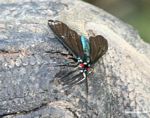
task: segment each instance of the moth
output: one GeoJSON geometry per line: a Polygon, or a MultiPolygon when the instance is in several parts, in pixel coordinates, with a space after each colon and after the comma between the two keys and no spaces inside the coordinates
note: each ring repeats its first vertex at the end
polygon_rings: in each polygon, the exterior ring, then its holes
{"type": "Polygon", "coordinates": [[[75,71],[71,71],[66,73],[60,72],[62,73],[60,77],[59,75],[61,81],[63,84],[64,85],[71,86],[71,87],[77,84],[79,84],[85,82],[86,86],[86,92],[88,95],[88,82],[87,78],[88,76],[91,72],[91,68],[93,68],[95,63],[107,52],[108,48],[108,43],[106,39],[102,36],[100,35],[94,36],[90,36],[88,40],[84,35],[80,35],[73,30],[68,27],[67,25],[60,21],[55,20],[48,20],[48,25],[51,29],[62,45],[72,54],[73,58],[77,60],[77,63],[75,71]],[[77,74],[72,74],[75,73],[77,74]]]}

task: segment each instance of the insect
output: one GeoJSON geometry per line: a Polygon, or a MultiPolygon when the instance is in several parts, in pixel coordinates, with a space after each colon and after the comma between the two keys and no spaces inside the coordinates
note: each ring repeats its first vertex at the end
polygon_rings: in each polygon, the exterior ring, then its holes
{"type": "Polygon", "coordinates": [[[85,82],[86,86],[86,93],[88,96],[88,82],[87,78],[90,73],[91,73],[91,69],[98,60],[101,57],[107,52],[108,48],[108,43],[106,39],[102,36],[101,35],[93,36],[89,37],[89,41],[84,35],[78,35],[74,30],[70,29],[67,25],[60,21],[48,20],[48,24],[51,29],[54,33],[55,35],[58,39],[68,51],[72,54],[73,58],[77,60],[77,63],[75,71],[72,71],[65,73],[62,72],[60,77],[61,77],[60,79],[63,83],[65,85],[71,86],[71,87],[77,84],[79,84],[83,82],[85,82]],[[76,73],[74,76],[73,73],[76,73]]]}

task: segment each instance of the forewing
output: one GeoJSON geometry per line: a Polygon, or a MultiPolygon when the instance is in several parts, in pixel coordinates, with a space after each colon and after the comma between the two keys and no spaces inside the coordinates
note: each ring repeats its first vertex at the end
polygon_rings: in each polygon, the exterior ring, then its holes
{"type": "Polygon", "coordinates": [[[57,37],[58,37],[59,41],[65,46],[65,49],[66,47],[68,51],[69,50],[71,54],[73,54],[77,59],[77,57],[81,57],[82,58],[84,54],[83,52],[82,45],[80,41],[80,34],[79,36],[76,32],[71,29],[65,24],[60,21],[57,21],[49,20],[48,23],[49,26],[57,37]]]}
{"type": "Polygon", "coordinates": [[[90,56],[91,64],[93,64],[97,61],[99,61],[97,60],[101,57],[107,52],[108,48],[108,43],[106,39],[102,36],[100,35],[96,35],[98,36],[92,37],[89,38],[90,48],[90,56]]]}

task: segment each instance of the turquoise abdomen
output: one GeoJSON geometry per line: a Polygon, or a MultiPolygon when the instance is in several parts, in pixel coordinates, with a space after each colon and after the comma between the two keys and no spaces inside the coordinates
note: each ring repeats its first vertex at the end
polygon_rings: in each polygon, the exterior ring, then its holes
{"type": "Polygon", "coordinates": [[[89,62],[90,60],[89,56],[90,58],[90,48],[88,39],[86,39],[86,37],[82,35],[81,36],[81,40],[80,38],[82,45],[82,46],[84,53],[84,57],[83,61],[85,62],[89,62]]]}

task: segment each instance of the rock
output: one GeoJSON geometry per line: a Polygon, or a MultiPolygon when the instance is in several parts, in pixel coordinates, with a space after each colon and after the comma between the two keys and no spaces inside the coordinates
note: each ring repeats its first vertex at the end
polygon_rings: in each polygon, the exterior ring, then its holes
{"type": "MultiPolygon", "coordinates": [[[[109,118],[107,117],[116,118],[133,118],[137,117],[142,118],[149,118],[150,116],[149,110],[150,102],[150,45],[144,42],[133,28],[113,16],[102,10],[84,2],[68,0],[31,0],[14,0],[10,1],[0,0],[0,12],[1,10],[0,19],[0,116],[4,118],[27,118],[31,117],[38,118],[43,118],[47,117],[52,118],[109,118]],[[80,34],[83,34],[87,35],[87,30],[93,30],[94,34],[99,34],[103,36],[108,40],[109,46],[107,54],[100,59],[95,66],[95,70],[94,75],[89,77],[89,98],[88,103],[86,103],[85,90],[85,84],[78,85],[69,90],[67,94],[57,85],[54,82],[55,76],[62,68],[56,65],[66,62],[67,60],[63,54],[68,54],[64,47],[60,44],[48,26],[47,23],[49,19],[54,19],[59,20],[65,23],[80,34]]],[[[69,69],[66,66],[65,69],[69,69]]]]}

